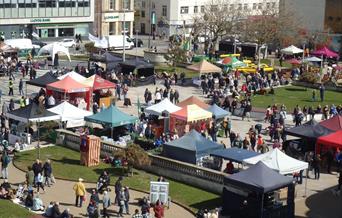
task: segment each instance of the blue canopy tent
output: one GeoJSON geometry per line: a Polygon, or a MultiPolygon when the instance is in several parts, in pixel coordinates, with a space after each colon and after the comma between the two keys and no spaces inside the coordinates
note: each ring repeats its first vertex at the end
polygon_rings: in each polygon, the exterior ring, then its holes
{"type": "Polygon", "coordinates": [[[222,158],[226,160],[229,160],[238,163],[242,163],[244,159],[254,157],[260,155],[260,154],[256,152],[238,148],[234,147],[235,148],[222,149],[216,150],[210,153],[211,156],[222,158]]]}
{"type": "Polygon", "coordinates": [[[261,161],[246,170],[240,172],[232,175],[224,177],[224,186],[222,200],[223,198],[223,209],[222,214],[231,216],[232,217],[275,217],[274,214],[281,213],[282,217],[294,218],[294,190],[293,179],[282,175],[269,168],[263,163],[261,161]],[[284,188],[287,187],[288,189],[287,205],[275,207],[271,207],[272,200],[273,192],[280,189],[284,188]]]}
{"type": "Polygon", "coordinates": [[[170,142],[165,143],[163,147],[163,152],[164,156],[177,160],[194,164],[196,164],[198,160],[202,157],[207,156],[215,150],[223,148],[223,145],[214,142],[204,137],[199,133],[195,130],[193,130],[178,139],[170,142]]]}
{"type": "MultiPolygon", "coordinates": [[[[101,124],[104,126],[112,128],[129,124],[135,123],[138,119],[137,117],[131,116],[121,111],[116,107],[112,104],[111,106],[104,110],[98,113],[84,118],[85,120],[86,121],[94,123],[101,124]]],[[[111,133],[112,135],[112,130],[111,133]]]]}
{"type": "Polygon", "coordinates": [[[227,111],[223,109],[215,104],[214,104],[210,106],[207,110],[212,113],[216,120],[217,119],[221,119],[225,117],[230,115],[231,114],[227,111]]]}

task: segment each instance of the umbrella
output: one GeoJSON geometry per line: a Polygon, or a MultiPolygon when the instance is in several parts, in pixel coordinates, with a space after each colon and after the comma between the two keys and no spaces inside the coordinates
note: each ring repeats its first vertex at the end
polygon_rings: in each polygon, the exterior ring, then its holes
{"type": "Polygon", "coordinates": [[[298,60],[294,58],[291,59],[287,61],[287,62],[293,65],[298,65],[302,63],[298,60]]]}
{"type": "Polygon", "coordinates": [[[303,62],[320,62],[323,60],[317,57],[312,56],[314,57],[309,57],[303,60],[303,62]]]}

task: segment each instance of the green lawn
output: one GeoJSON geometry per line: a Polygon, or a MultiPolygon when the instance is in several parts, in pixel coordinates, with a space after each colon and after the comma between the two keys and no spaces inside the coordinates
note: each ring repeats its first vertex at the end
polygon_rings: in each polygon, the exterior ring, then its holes
{"type": "Polygon", "coordinates": [[[15,204],[8,200],[4,200],[0,199],[0,217],[3,218],[25,218],[33,216],[34,214],[29,212],[28,210],[22,207],[15,204]]]}
{"type": "Polygon", "coordinates": [[[291,112],[296,105],[298,104],[301,108],[306,105],[307,106],[318,106],[320,103],[323,108],[323,105],[329,105],[333,104],[337,105],[342,104],[342,92],[326,91],[325,94],[325,101],[323,102],[318,101],[319,97],[319,90],[316,90],[316,102],[312,102],[312,89],[298,86],[286,86],[288,87],[275,88],[275,95],[264,95],[266,96],[259,95],[255,95],[252,99],[252,103],[254,107],[261,108],[267,108],[268,105],[276,104],[280,105],[284,103],[287,108],[288,112],[291,112]]]}
{"type": "MultiPolygon", "coordinates": [[[[80,156],[79,152],[60,146],[41,148],[41,159],[44,160],[48,158],[52,160],[53,176],[64,179],[77,180],[80,176],[87,182],[96,182],[100,174],[106,169],[111,174],[111,183],[114,184],[118,177],[122,172],[122,168],[114,168],[107,164],[102,163],[96,167],[85,167],[79,165],[80,156]]],[[[168,179],[170,183],[170,192],[171,198],[187,206],[194,211],[204,207],[214,207],[220,205],[220,199],[218,195],[196,188],[168,179]]],[[[145,191],[149,191],[149,180],[157,180],[157,176],[138,170],[134,170],[134,177],[125,177],[123,184],[132,188],[145,191]]],[[[36,157],[36,151],[32,151],[22,152],[17,154],[15,158],[15,165],[21,169],[26,170],[28,165],[32,164],[36,157]]]]}

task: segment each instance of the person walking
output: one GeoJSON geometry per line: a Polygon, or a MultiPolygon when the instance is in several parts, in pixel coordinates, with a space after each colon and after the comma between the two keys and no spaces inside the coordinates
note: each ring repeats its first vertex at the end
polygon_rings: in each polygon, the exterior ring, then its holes
{"type": "Polygon", "coordinates": [[[24,96],[23,85],[23,81],[21,78],[19,82],[19,88],[18,86],[19,90],[19,95],[24,96]]]}
{"type": "Polygon", "coordinates": [[[13,84],[14,86],[12,78],[10,78],[9,81],[8,85],[9,89],[9,93],[8,94],[9,96],[13,96],[14,95],[13,88],[13,84]]]}
{"type": "Polygon", "coordinates": [[[36,162],[32,165],[32,169],[34,173],[34,179],[35,185],[37,180],[36,178],[40,172],[41,173],[42,173],[43,167],[39,159],[36,159],[36,162]]]}
{"type": "Polygon", "coordinates": [[[320,176],[320,169],[321,161],[320,154],[317,154],[313,159],[312,166],[314,170],[315,179],[319,180],[320,176]]]}
{"type": "Polygon", "coordinates": [[[26,106],[25,102],[25,98],[26,97],[22,96],[19,101],[19,105],[21,109],[22,108],[26,106]]]}
{"type": "Polygon", "coordinates": [[[109,215],[107,211],[111,204],[111,201],[109,195],[107,191],[104,191],[103,196],[103,216],[104,218],[108,217],[109,218],[109,215]]]}
{"type": "Polygon", "coordinates": [[[115,190],[115,199],[114,204],[117,204],[118,202],[119,195],[122,188],[122,182],[123,178],[121,175],[116,182],[114,186],[115,190]]]}
{"type": "Polygon", "coordinates": [[[163,218],[164,216],[164,208],[162,203],[158,200],[157,201],[153,209],[155,214],[155,218],[163,218]]]}
{"type": "Polygon", "coordinates": [[[130,215],[129,210],[129,202],[130,198],[129,187],[126,186],[124,190],[125,199],[124,202],[125,210],[127,215],[130,215]]]}
{"type": "Polygon", "coordinates": [[[10,162],[10,158],[8,154],[6,149],[4,149],[1,157],[2,169],[2,179],[8,179],[8,166],[10,162]]]}
{"type": "Polygon", "coordinates": [[[47,185],[49,188],[51,183],[51,178],[52,170],[51,163],[49,159],[47,159],[43,166],[43,170],[45,179],[44,185],[47,185]]]}
{"type": "Polygon", "coordinates": [[[34,173],[31,166],[28,166],[28,171],[26,173],[26,181],[28,188],[28,190],[31,190],[34,184],[34,173]]]}
{"type": "Polygon", "coordinates": [[[37,193],[39,193],[39,189],[42,188],[42,189],[45,193],[45,191],[43,183],[43,177],[41,173],[38,173],[37,177],[35,177],[35,181],[37,188],[37,193]]]}
{"type": "Polygon", "coordinates": [[[322,103],[324,100],[325,88],[323,84],[321,84],[319,88],[320,92],[320,99],[322,103]]]}
{"type": "Polygon", "coordinates": [[[121,191],[119,192],[118,201],[119,208],[118,217],[123,217],[123,213],[125,205],[125,200],[126,202],[125,195],[125,189],[122,187],[121,191]]]}
{"type": "Polygon", "coordinates": [[[179,96],[180,98],[178,90],[175,90],[174,93],[174,103],[177,104],[179,103],[179,96]]]}
{"type": "Polygon", "coordinates": [[[78,179],[79,182],[74,185],[73,189],[75,192],[76,197],[75,204],[76,207],[82,207],[82,202],[85,196],[86,191],[85,188],[84,184],[83,183],[83,179],[81,178],[78,179]]]}

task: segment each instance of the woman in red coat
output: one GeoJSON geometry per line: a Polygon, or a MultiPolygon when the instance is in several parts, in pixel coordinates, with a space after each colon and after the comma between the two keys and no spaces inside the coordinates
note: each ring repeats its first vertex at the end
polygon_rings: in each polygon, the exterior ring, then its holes
{"type": "Polygon", "coordinates": [[[162,203],[161,204],[159,200],[158,199],[154,207],[155,218],[163,218],[164,216],[164,207],[162,203]]]}

